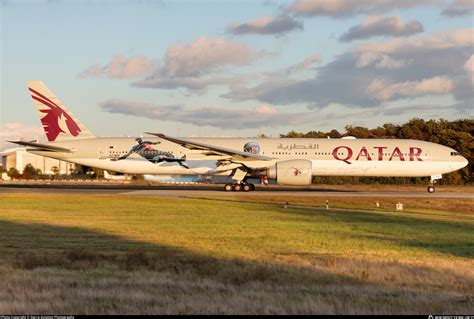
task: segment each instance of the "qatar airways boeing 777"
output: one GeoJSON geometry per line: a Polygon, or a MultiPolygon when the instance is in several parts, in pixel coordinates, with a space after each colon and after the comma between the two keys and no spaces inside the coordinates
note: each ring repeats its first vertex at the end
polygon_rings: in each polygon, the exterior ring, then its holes
{"type": "Polygon", "coordinates": [[[185,175],[201,174],[227,176],[233,181],[225,185],[225,191],[250,191],[255,189],[254,185],[246,182],[251,177],[266,177],[276,180],[278,184],[295,185],[310,185],[314,176],[369,176],[430,177],[428,192],[434,192],[434,183],[445,174],[461,169],[469,162],[454,149],[438,144],[417,140],[395,139],[366,139],[344,138],[336,139],[288,138],[179,138],[157,133],[146,133],[153,137],[140,138],[114,137],[95,137],[41,81],[29,81],[28,88],[38,112],[49,143],[40,143],[20,141],[9,141],[27,147],[27,151],[31,153],[78,164],[128,174],[185,175]]]}

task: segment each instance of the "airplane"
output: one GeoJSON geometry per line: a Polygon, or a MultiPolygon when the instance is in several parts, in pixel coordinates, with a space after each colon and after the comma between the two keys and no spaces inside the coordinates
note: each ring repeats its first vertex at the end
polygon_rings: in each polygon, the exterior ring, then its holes
{"type": "Polygon", "coordinates": [[[455,150],[446,146],[424,141],[408,139],[359,139],[348,137],[328,139],[320,138],[191,138],[172,137],[161,133],[147,132],[151,136],[144,142],[142,138],[120,137],[97,137],[40,81],[28,81],[28,88],[41,120],[48,142],[43,143],[20,141],[8,141],[27,147],[27,152],[73,163],[126,174],[181,175],[204,175],[227,176],[233,181],[224,185],[225,191],[255,191],[255,185],[248,182],[250,178],[274,179],[278,184],[291,185],[311,185],[313,176],[380,176],[403,177],[430,177],[428,192],[433,194],[436,181],[442,178],[442,174],[453,172],[466,166],[469,162],[455,150]]]}

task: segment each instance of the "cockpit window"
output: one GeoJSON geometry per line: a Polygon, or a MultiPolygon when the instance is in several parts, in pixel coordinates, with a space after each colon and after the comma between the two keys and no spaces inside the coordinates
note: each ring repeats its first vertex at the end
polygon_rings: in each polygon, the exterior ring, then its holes
{"type": "Polygon", "coordinates": [[[460,156],[462,155],[458,152],[451,152],[451,156],[460,156]]]}

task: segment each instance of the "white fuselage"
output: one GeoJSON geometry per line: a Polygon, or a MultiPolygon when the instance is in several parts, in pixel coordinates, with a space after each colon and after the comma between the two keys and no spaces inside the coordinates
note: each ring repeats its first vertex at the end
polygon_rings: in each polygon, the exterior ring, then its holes
{"type": "MultiPolygon", "coordinates": [[[[252,169],[263,169],[281,161],[300,159],[310,160],[312,164],[312,176],[400,176],[415,177],[430,176],[452,172],[466,166],[468,162],[453,149],[441,145],[423,141],[396,139],[327,139],[249,138],[187,138],[190,140],[235,150],[242,152],[245,144],[252,142],[258,146],[251,151],[272,159],[268,161],[262,160],[245,162],[246,166],[252,169]]],[[[190,150],[169,141],[154,137],[146,137],[142,139],[158,144],[153,145],[154,149],[172,154],[177,159],[185,158],[186,168],[176,162],[165,161],[154,163],[135,153],[122,160],[116,160],[126,154],[137,144],[135,138],[91,138],[79,140],[72,140],[49,143],[53,145],[73,149],[70,153],[38,151],[29,150],[37,154],[97,168],[129,174],[185,175],[204,174],[229,175],[230,171],[222,172],[217,167],[218,162],[226,161],[226,156],[210,154],[206,151],[190,150]]]]}

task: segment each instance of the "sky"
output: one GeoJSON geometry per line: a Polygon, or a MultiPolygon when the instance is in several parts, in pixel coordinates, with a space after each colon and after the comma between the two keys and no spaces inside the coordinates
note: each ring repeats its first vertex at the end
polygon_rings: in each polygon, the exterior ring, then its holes
{"type": "Polygon", "coordinates": [[[0,78],[0,150],[8,146],[7,139],[46,139],[26,86],[28,80],[42,80],[96,136],[136,136],[148,131],[178,136],[215,136],[244,137],[262,134],[275,137],[293,130],[301,132],[336,129],[343,132],[346,125],[376,127],[385,123],[401,124],[412,118],[455,120],[474,117],[474,0],[287,0],[238,1],[95,0],[0,0],[1,19],[0,78]]]}

